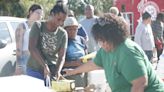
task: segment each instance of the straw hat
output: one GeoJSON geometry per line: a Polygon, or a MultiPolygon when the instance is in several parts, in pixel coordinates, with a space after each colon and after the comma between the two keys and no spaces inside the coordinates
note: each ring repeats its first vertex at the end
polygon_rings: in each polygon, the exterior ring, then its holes
{"type": "Polygon", "coordinates": [[[77,20],[73,17],[67,17],[64,22],[64,27],[73,26],[78,26],[78,24],[77,20]]]}

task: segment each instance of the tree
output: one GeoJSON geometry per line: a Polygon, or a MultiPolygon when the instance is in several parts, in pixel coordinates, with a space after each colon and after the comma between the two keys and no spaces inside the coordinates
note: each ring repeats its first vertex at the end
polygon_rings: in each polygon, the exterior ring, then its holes
{"type": "Polygon", "coordinates": [[[52,8],[56,1],[57,0],[0,0],[0,15],[3,16],[11,16],[22,17],[26,17],[28,10],[31,5],[35,3],[42,5],[44,10],[45,15],[46,19],[49,14],[50,9],[52,8]]]}
{"type": "Polygon", "coordinates": [[[110,7],[112,6],[113,2],[113,0],[68,0],[68,3],[69,9],[73,10],[77,15],[81,15],[82,14],[83,15],[85,5],[90,4],[92,4],[94,7],[96,12],[100,12],[98,11],[104,12],[108,12],[110,7]]]}
{"type": "MultiPolygon", "coordinates": [[[[44,11],[45,17],[46,19],[48,17],[50,9],[52,8],[56,1],[57,0],[21,0],[21,2],[25,8],[25,12],[27,13],[30,6],[35,3],[42,5],[44,11]]],[[[26,15],[27,15],[27,14],[26,13],[26,15]]]]}
{"type": "Polygon", "coordinates": [[[20,2],[19,4],[19,0],[1,0],[0,3],[0,15],[7,16],[15,16],[19,17],[24,15],[24,8],[21,4],[20,2]]]}
{"type": "MultiPolygon", "coordinates": [[[[27,13],[29,8],[32,4],[37,3],[43,6],[44,11],[45,15],[45,18],[47,18],[49,14],[50,9],[52,8],[56,1],[57,0],[0,0],[0,15],[13,16],[22,17],[26,17],[27,13]]],[[[113,2],[113,0],[68,0],[68,5],[69,9],[73,10],[77,16],[83,15],[84,13],[84,8],[86,4],[91,4],[95,7],[95,11],[108,12],[110,7],[112,6],[113,2]]]]}
{"type": "Polygon", "coordinates": [[[68,0],[68,5],[69,9],[73,10],[78,17],[80,15],[83,14],[84,9],[85,5],[85,3],[84,3],[79,0],[68,0]]]}
{"type": "Polygon", "coordinates": [[[86,3],[91,4],[95,7],[95,9],[99,10],[103,12],[108,12],[110,7],[112,6],[113,2],[113,0],[85,0],[86,3]]]}

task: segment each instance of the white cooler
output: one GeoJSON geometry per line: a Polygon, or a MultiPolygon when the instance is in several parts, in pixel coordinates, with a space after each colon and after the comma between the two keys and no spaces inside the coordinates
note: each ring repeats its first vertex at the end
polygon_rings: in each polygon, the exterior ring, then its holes
{"type": "Polygon", "coordinates": [[[158,62],[156,71],[160,78],[164,81],[164,50],[162,54],[161,54],[158,62]]]}

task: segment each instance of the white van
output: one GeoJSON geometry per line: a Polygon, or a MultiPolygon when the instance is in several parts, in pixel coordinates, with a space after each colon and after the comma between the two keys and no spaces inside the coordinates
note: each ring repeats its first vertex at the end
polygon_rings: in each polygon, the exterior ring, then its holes
{"type": "Polygon", "coordinates": [[[8,76],[13,75],[13,74],[15,70],[16,54],[16,50],[15,35],[15,31],[20,22],[22,22],[26,20],[22,18],[11,17],[7,16],[0,16],[0,77],[4,76],[8,76]]]}

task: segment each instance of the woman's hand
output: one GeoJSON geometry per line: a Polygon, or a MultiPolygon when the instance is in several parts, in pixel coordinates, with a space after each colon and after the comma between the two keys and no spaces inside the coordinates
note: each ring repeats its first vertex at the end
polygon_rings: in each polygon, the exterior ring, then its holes
{"type": "Polygon", "coordinates": [[[44,77],[48,76],[46,75],[50,76],[50,71],[48,65],[46,64],[44,68],[44,77]]]}
{"type": "Polygon", "coordinates": [[[74,69],[66,69],[62,70],[64,73],[63,77],[64,76],[69,76],[77,74],[74,69]]]}
{"type": "Polygon", "coordinates": [[[62,73],[58,73],[55,78],[56,81],[61,80],[65,80],[65,78],[60,74],[62,73]]]}
{"type": "Polygon", "coordinates": [[[60,80],[61,75],[62,76],[58,71],[56,74],[56,81],[60,80]]]}
{"type": "Polygon", "coordinates": [[[102,69],[102,68],[97,66],[94,62],[90,61],[89,61],[86,63],[81,65],[75,69],[67,69],[61,70],[65,72],[64,76],[68,76],[77,74],[85,72],[88,72],[93,70],[102,69]]]}
{"type": "Polygon", "coordinates": [[[24,74],[23,69],[22,71],[22,67],[18,66],[16,66],[16,69],[14,75],[19,75],[24,74]]]}

